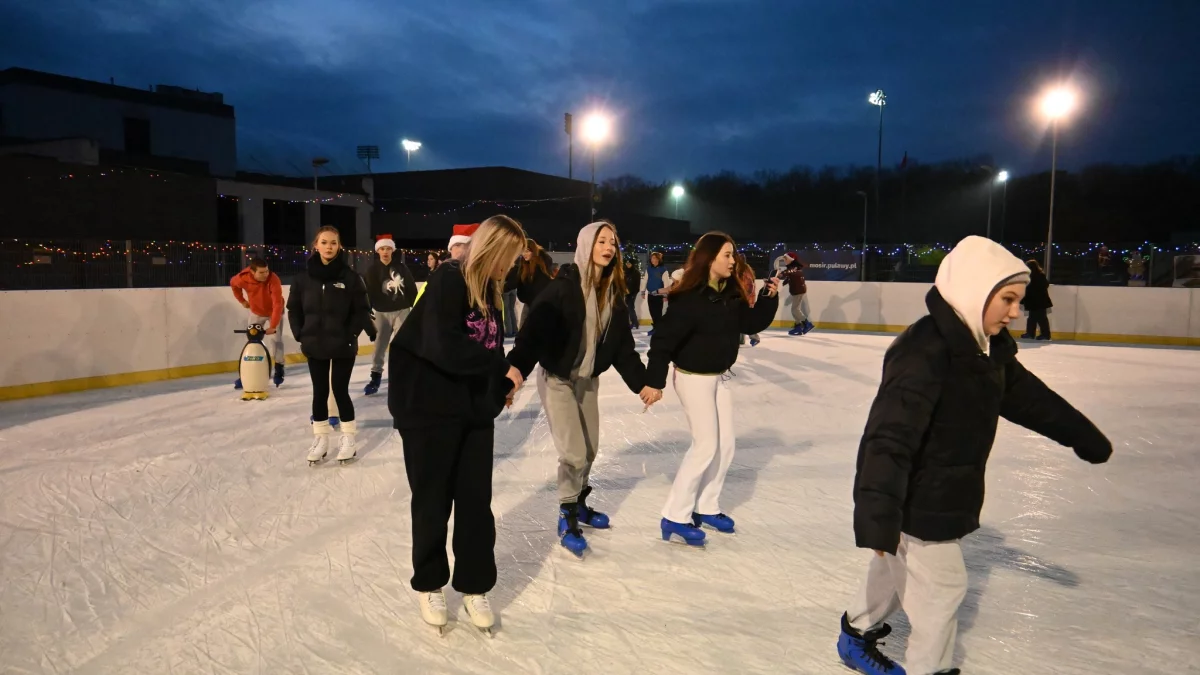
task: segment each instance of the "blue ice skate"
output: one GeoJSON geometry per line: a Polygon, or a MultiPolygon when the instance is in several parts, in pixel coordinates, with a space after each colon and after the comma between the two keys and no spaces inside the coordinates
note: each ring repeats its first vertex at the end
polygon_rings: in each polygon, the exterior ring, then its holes
{"type": "Polygon", "coordinates": [[[588,547],[587,542],[578,526],[577,513],[577,504],[561,504],[557,530],[560,537],[560,544],[567,550],[578,558],[582,559],[585,551],[588,547]]]}
{"type": "Polygon", "coordinates": [[[234,386],[235,390],[241,390],[243,387],[241,379],[239,378],[235,380],[234,386]]]}
{"type": "Polygon", "coordinates": [[[577,514],[578,522],[584,525],[597,529],[608,529],[610,526],[610,520],[607,514],[598,511],[586,505],[586,499],[592,490],[591,486],[585,486],[581,492],[578,501],[577,514]]]}
{"type": "MultiPolygon", "coordinates": [[[[328,419],[330,426],[335,428],[339,426],[340,422],[339,418],[336,416],[330,416],[328,419]]],[[[314,418],[310,414],[310,424],[314,423],[314,418]]]]}
{"type": "Polygon", "coordinates": [[[690,523],[677,523],[664,518],[660,521],[660,525],[663,541],[672,541],[672,537],[680,537],[684,543],[690,546],[704,546],[706,536],[704,532],[694,525],[690,523]]]}
{"type": "Polygon", "coordinates": [[[381,373],[371,372],[370,375],[370,380],[364,389],[365,395],[375,395],[379,390],[381,382],[381,373]]]}
{"type": "Polygon", "coordinates": [[[869,675],[905,675],[905,670],[880,652],[877,645],[882,644],[878,641],[888,635],[892,629],[887,623],[877,628],[861,633],[850,625],[847,615],[843,614],[841,621],[841,633],[837,645],[838,653],[845,665],[854,670],[869,675]]]}
{"type": "Polygon", "coordinates": [[[753,347],[757,346],[760,342],[760,339],[756,337],[752,337],[750,340],[750,345],[753,347]]]}
{"type": "Polygon", "coordinates": [[[812,331],[815,327],[811,321],[805,320],[803,323],[802,335],[812,331]]]}
{"type": "Polygon", "coordinates": [[[735,524],[733,519],[722,513],[712,515],[693,513],[692,518],[693,525],[698,528],[706,525],[720,532],[730,534],[735,532],[735,524]]]}
{"type": "Polygon", "coordinates": [[[804,323],[796,323],[793,328],[788,331],[788,334],[792,336],[798,336],[804,334],[804,323]]]}
{"type": "Polygon", "coordinates": [[[284,367],[282,363],[275,363],[274,375],[273,380],[275,385],[278,387],[283,383],[285,378],[284,367]]]}

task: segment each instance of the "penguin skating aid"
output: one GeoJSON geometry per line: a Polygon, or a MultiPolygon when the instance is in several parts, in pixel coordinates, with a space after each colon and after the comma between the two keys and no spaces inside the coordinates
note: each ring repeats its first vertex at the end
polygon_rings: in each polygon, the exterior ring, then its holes
{"type": "Polygon", "coordinates": [[[265,330],[261,324],[251,324],[247,329],[233,331],[237,334],[244,334],[248,337],[239,357],[239,381],[242,386],[241,400],[265,400],[268,396],[268,389],[271,382],[273,363],[269,352],[263,344],[265,330]]]}

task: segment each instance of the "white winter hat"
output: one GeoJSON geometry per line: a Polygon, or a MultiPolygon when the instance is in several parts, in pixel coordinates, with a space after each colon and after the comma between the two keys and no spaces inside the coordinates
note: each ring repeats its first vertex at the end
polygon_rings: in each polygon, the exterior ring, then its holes
{"type": "Polygon", "coordinates": [[[394,240],[390,238],[384,238],[377,240],[374,247],[376,251],[383,247],[390,247],[395,249],[396,247],[394,240]]]}
{"type": "Polygon", "coordinates": [[[935,286],[944,299],[971,331],[982,351],[988,352],[989,340],[983,326],[983,314],[988,299],[997,288],[1004,285],[1029,282],[1029,269],[1026,264],[999,244],[989,239],[973,235],[963,239],[944,257],[939,266],[935,281],[935,286]]]}

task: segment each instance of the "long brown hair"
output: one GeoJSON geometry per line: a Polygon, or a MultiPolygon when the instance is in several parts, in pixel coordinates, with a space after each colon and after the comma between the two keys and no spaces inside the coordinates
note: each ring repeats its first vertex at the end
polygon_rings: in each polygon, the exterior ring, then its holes
{"type": "Polygon", "coordinates": [[[531,258],[527,261],[523,259],[519,262],[520,267],[519,278],[522,283],[529,283],[535,276],[536,270],[540,269],[547,277],[551,276],[549,271],[546,267],[543,255],[544,250],[532,237],[526,240],[526,249],[531,252],[531,258]]]}
{"type": "MultiPolygon", "coordinates": [[[[706,286],[709,282],[710,269],[712,264],[726,243],[734,247],[736,255],[736,244],[730,236],[722,232],[716,231],[711,231],[700,237],[690,254],[684,270],[683,278],[669,290],[669,296],[686,292],[706,286]]],[[[749,302],[744,288],[737,277],[740,270],[735,266],[734,275],[726,282],[735,284],[741,298],[749,302]]]]}
{"type": "Polygon", "coordinates": [[[504,265],[504,274],[510,270],[526,239],[525,232],[517,221],[505,215],[497,215],[484,220],[472,236],[462,266],[462,273],[467,286],[469,305],[487,317],[491,309],[503,307],[499,284],[493,278],[494,271],[504,265]]]}
{"type": "MultiPolygon", "coordinates": [[[[608,221],[596,221],[602,223],[601,227],[597,229],[592,245],[593,251],[601,233],[606,229],[611,232],[616,253],[608,265],[602,269],[601,274],[595,285],[599,308],[603,309],[611,292],[617,297],[624,297],[627,292],[619,238],[615,225],[608,221]]],[[[592,251],[589,251],[588,260],[591,265],[592,251]]],[[[580,270],[581,274],[589,271],[580,270]]]]}
{"type": "Polygon", "coordinates": [[[1026,260],[1027,267],[1033,272],[1044,274],[1044,272],[1040,264],[1034,259],[1026,260]]]}

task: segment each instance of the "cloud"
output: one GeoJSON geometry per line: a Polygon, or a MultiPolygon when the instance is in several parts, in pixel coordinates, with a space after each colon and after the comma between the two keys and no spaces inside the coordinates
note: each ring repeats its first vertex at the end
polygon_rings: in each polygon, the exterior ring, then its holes
{"type": "Polygon", "coordinates": [[[882,86],[890,94],[885,119],[885,161],[896,162],[905,150],[926,162],[990,152],[1020,168],[1041,169],[1042,138],[1033,131],[1024,100],[1049,76],[1081,69],[1098,74],[1092,118],[1079,120],[1071,161],[1141,161],[1173,153],[1200,151],[1200,133],[1186,117],[1196,94],[1167,85],[1200,77],[1200,51],[1182,27],[1200,22],[1200,3],[1178,3],[1151,9],[1061,2],[962,3],[913,0],[904,3],[725,0],[627,0],[621,3],[566,3],[556,0],[497,3],[486,0],[338,0],[199,0],[183,3],[168,0],[0,1],[0,12],[14,18],[0,27],[0,62],[139,87],[159,82],[223,92],[237,108],[240,150],[245,167],[292,173],[319,152],[351,170],[355,144],[377,143],[385,155],[376,170],[403,168],[398,142],[404,135],[424,141],[413,168],[500,164],[563,173],[567,145],[561,114],[602,108],[616,117],[615,137],[597,155],[601,176],[633,171],[654,180],[718,171],[874,162],[878,110],[866,104],[866,93],[882,86]],[[1126,119],[1149,125],[1157,134],[1105,126],[1126,119]],[[1130,42],[1129,34],[1154,35],[1153,41],[1130,42]]]}

